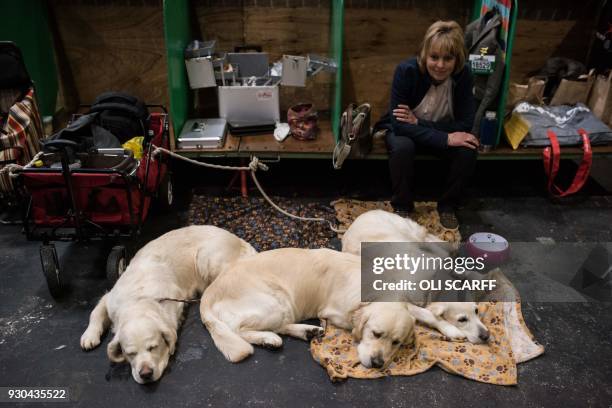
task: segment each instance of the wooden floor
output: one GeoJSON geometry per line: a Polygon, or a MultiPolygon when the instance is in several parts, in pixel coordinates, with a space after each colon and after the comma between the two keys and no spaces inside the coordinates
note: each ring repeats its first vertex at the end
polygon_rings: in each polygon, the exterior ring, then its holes
{"type": "MultiPolygon", "coordinates": [[[[335,143],[330,122],[322,119],[319,123],[320,129],[317,138],[312,141],[300,141],[290,136],[282,142],[275,141],[273,133],[247,136],[235,136],[228,133],[223,148],[198,150],[194,149],[176,149],[175,151],[182,155],[192,157],[247,157],[253,155],[276,158],[286,157],[303,158],[331,158],[335,143]]],[[[489,152],[479,152],[478,160],[501,160],[542,159],[542,148],[521,148],[514,150],[509,146],[503,144],[489,152]]],[[[383,139],[374,139],[371,153],[364,159],[375,159],[382,160],[388,158],[385,144],[383,139]]],[[[583,153],[581,147],[562,147],[562,157],[566,158],[581,157],[583,153]]],[[[594,155],[612,155],[612,146],[598,146],[592,148],[594,155]]],[[[434,158],[432,156],[418,156],[422,159],[434,158]]]]}

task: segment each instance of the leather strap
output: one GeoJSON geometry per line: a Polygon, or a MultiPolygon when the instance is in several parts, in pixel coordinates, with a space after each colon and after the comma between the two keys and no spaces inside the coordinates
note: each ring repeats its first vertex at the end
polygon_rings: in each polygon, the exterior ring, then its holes
{"type": "Polygon", "coordinates": [[[333,167],[337,170],[341,168],[343,163],[349,155],[351,151],[351,147],[349,142],[348,133],[348,121],[349,111],[353,111],[351,107],[341,115],[341,134],[339,139],[334,149],[332,157],[333,167]]]}
{"type": "Polygon", "coordinates": [[[587,132],[583,129],[578,130],[582,140],[583,157],[575,176],[569,187],[565,191],[553,183],[556,177],[560,166],[560,146],[556,134],[550,130],[546,133],[552,146],[544,148],[543,153],[544,168],[547,178],[547,189],[554,197],[563,197],[577,192],[583,187],[589,175],[592,163],[592,151],[590,141],[587,132]]]}

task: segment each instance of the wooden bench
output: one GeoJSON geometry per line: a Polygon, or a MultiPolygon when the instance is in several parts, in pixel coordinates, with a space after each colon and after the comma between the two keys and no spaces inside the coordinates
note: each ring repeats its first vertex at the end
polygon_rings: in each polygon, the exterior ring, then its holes
{"type": "MultiPolygon", "coordinates": [[[[258,135],[235,136],[228,133],[225,144],[222,148],[201,150],[187,149],[175,149],[176,153],[189,157],[249,157],[253,155],[263,158],[292,158],[331,159],[335,143],[329,120],[321,120],[319,124],[320,129],[317,139],[312,141],[302,141],[289,137],[282,142],[277,142],[271,133],[258,135]]],[[[541,160],[542,156],[542,148],[521,148],[514,150],[503,142],[499,147],[489,152],[479,152],[478,160],[522,160],[526,159],[541,160]]],[[[386,160],[388,157],[384,141],[375,139],[371,153],[364,159],[386,160]]],[[[582,158],[582,149],[578,147],[562,147],[562,158],[582,158]]],[[[594,155],[612,155],[612,146],[598,146],[593,148],[594,155]]],[[[419,155],[417,159],[435,159],[435,156],[425,155],[419,155]]]]}

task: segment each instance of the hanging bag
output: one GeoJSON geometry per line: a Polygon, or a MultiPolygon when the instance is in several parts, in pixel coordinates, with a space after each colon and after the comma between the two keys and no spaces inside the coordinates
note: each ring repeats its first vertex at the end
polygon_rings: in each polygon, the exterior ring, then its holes
{"type": "Polygon", "coordinates": [[[341,131],[340,138],[334,149],[333,156],[333,163],[334,169],[340,169],[345,159],[353,152],[353,155],[360,158],[364,158],[371,150],[372,146],[372,135],[370,129],[371,106],[367,102],[358,106],[354,104],[350,104],[343,113],[341,119],[341,131]]]}

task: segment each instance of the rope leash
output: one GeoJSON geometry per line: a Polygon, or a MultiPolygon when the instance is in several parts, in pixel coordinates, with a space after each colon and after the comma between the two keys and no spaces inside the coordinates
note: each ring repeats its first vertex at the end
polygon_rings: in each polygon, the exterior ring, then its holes
{"type": "Polygon", "coordinates": [[[247,167],[241,166],[226,166],[218,165],[202,162],[185,157],[163,148],[152,145],[155,149],[153,152],[153,157],[163,152],[173,157],[195,165],[200,166],[224,170],[250,170],[252,179],[259,191],[268,203],[276,210],[289,217],[303,221],[327,222],[331,230],[337,233],[342,233],[347,231],[343,229],[336,228],[332,222],[326,219],[317,217],[301,217],[290,213],[280,207],[266,194],[258,180],[255,173],[260,169],[266,171],[270,168],[255,156],[252,157],[251,161],[247,167]]]}
{"type": "Polygon", "coordinates": [[[43,153],[44,152],[40,151],[34,156],[30,162],[23,166],[13,163],[7,165],[0,170],[0,174],[8,173],[10,178],[15,178],[19,176],[18,172],[25,168],[29,168],[33,166],[35,162],[39,160],[43,153]]]}
{"type": "Polygon", "coordinates": [[[249,163],[248,167],[242,166],[228,166],[218,165],[202,162],[179,155],[167,149],[153,145],[152,145],[155,149],[152,153],[154,157],[158,155],[162,152],[168,154],[168,155],[195,165],[200,166],[224,170],[245,170],[255,171],[259,169],[266,171],[270,168],[264,163],[260,162],[258,158],[254,156],[250,163],[249,163]]]}
{"type": "Polygon", "coordinates": [[[254,170],[251,173],[252,178],[258,189],[264,198],[268,201],[270,205],[278,211],[287,216],[299,220],[308,221],[327,222],[331,230],[337,233],[343,233],[347,230],[337,228],[328,220],[323,218],[315,217],[302,217],[289,213],[274,203],[267,195],[259,183],[254,170]]]}

